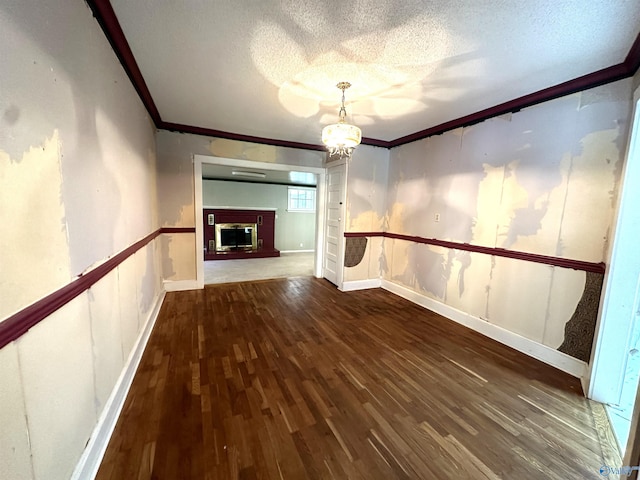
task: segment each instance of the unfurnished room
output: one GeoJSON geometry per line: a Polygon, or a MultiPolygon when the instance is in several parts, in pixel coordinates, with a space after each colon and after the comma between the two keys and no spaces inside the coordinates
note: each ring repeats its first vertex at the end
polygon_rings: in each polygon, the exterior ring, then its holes
{"type": "Polygon", "coordinates": [[[638,252],[640,189],[640,2],[625,0],[406,0],[318,1],[0,0],[0,478],[9,480],[236,479],[637,479],[640,468],[640,256],[638,252]]]}

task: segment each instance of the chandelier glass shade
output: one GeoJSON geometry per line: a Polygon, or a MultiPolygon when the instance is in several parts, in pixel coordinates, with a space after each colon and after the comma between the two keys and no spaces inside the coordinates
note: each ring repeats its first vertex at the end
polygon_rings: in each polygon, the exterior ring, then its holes
{"type": "Polygon", "coordinates": [[[350,157],[355,147],[361,143],[361,129],[355,126],[345,122],[346,110],[344,104],[345,98],[344,94],[345,90],[351,86],[349,82],[341,82],[336,85],[342,92],[342,103],[339,112],[339,121],[338,123],[325,126],[322,131],[322,141],[328,149],[330,156],[350,157]]]}

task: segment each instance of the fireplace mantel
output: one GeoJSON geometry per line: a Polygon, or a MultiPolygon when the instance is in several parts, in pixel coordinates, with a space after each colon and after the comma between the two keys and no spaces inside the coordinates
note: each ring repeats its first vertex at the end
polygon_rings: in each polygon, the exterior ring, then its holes
{"type": "Polygon", "coordinates": [[[212,260],[246,258],[277,257],[281,253],[274,247],[275,231],[275,217],[277,209],[273,208],[258,208],[254,209],[233,207],[203,207],[204,240],[204,254],[205,260],[212,260]],[[216,243],[220,238],[216,239],[216,228],[217,224],[255,224],[257,228],[256,237],[256,248],[229,249],[222,251],[216,243]]]}
{"type": "Polygon", "coordinates": [[[227,211],[231,210],[236,211],[277,211],[278,209],[274,207],[244,207],[222,206],[204,206],[203,209],[219,210],[223,210],[227,211]]]}

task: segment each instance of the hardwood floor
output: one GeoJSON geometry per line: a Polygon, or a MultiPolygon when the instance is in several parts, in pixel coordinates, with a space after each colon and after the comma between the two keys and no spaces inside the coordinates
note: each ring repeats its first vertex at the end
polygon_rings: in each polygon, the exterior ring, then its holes
{"type": "Polygon", "coordinates": [[[599,405],[584,398],[578,380],[380,289],[343,293],[327,282],[310,277],[207,286],[204,290],[168,293],[100,469],[97,479],[406,479],[569,479],[602,478],[598,469],[609,462],[607,446],[601,446],[594,414],[599,405]]]}

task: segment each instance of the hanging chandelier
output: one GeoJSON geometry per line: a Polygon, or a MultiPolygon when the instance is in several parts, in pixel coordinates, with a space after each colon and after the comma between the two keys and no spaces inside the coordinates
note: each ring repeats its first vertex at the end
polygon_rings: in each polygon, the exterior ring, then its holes
{"type": "Polygon", "coordinates": [[[336,85],[342,92],[342,103],[339,112],[339,121],[338,123],[325,126],[322,131],[322,141],[327,147],[330,156],[337,156],[341,158],[349,158],[356,146],[360,144],[361,140],[361,131],[358,127],[345,122],[346,114],[345,103],[345,90],[352,85],[348,82],[341,82],[336,85]]]}

